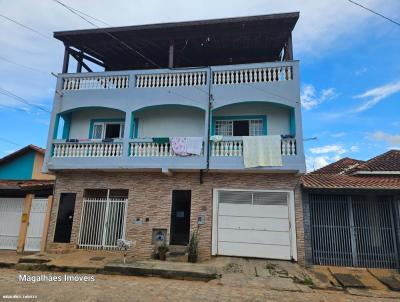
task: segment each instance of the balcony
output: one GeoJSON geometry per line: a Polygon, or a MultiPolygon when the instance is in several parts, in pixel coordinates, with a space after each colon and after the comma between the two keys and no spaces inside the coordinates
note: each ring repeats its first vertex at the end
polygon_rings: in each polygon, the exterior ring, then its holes
{"type": "Polygon", "coordinates": [[[215,66],[208,68],[166,69],[150,70],[136,70],[111,72],[65,74],[59,76],[56,99],[60,100],[61,111],[66,111],[81,107],[100,106],[123,110],[128,106],[132,111],[151,106],[170,104],[178,104],[197,107],[204,109],[208,108],[209,92],[214,96],[215,108],[227,105],[237,101],[266,100],[286,105],[293,106],[298,98],[299,81],[298,76],[298,61],[292,61],[263,63],[220,66],[215,66]]]}
{"type": "MultiPolygon", "coordinates": [[[[224,137],[220,142],[210,142],[210,168],[217,170],[241,170],[245,169],[243,162],[243,142],[242,137],[224,137]]],[[[249,170],[260,170],[283,171],[304,171],[302,157],[297,152],[296,138],[281,138],[281,150],[283,165],[280,167],[261,167],[249,170]]]]}
{"type": "MultiPolygon", "coordinates": [[[[126,142],[119,141],[115,142],[63,142],[59,141],[53,143],[53,152],[50,166],[67,168],[82,169],[97,169],[101,168],[114,169],[135,169],[139,168],[144,169],[206,169],[206,152],[204,148],[202,154],[182,157],[175,154],[170,143],[155,144],[151,138],[145,139],[133,139],[126,142]],[[128,150],[128,153],[124,154],[124,150],[128,150]]],[[[210,141],[209,153],[210,163],[209,169],[220,170],[241,170],[245,169],[243,163],[243,142],[241,137],[227,137],[218,142],[210,141]]],[[[281,140],[281,151],[283,159],[283,167],[266,167],[251,169],[249,170],[297,170],[301,169],[301,159],[297,154],[295,138],[286,138],[281,140]]]]}
{"type": "Polygon", "coordinates": [[[48,170],[77,169],[112,169],[116,170],[135,169],[180,169],[193,170],[206,169],[208,160],[210,169],[221,170],[243,170],[242,143],[240,135],[271,135],[290,134],[297,139],[282,140],[283,167],[256,168],[255,170],[269,170],[304,171],[304,159],[302,143],[299,96],[298,61],[276,62],[218,66],[203,68],[117,71],[96,73],[60,74],[58,80],[52,124],[55,132],[64,134],[50,136],[48,148],[52,152],[46,156],[48,170]],[[201,155],[181,157],[175,154],[169,143],[158,144],[152,139],[161,137],[203,137],[203,151],[201,155]],[[214,135],[218,120],[253,120],[257,123],[248,126],[257,128],[259,132],[245,134],[223,133],[223,141],[216,143],[207,141],[209,126],[211,126],[210,135],[214,135]],[[58,119],[64,119],[63,130],[58,127],[58,119]],[[262,122],[264,131],[259,130],[256,124],[262,122]],[[105,135],[107,131],[111,133],[117,131],[113,137],[105,135]],[[103,124],[102,128],[96,124],[103,124]]]}

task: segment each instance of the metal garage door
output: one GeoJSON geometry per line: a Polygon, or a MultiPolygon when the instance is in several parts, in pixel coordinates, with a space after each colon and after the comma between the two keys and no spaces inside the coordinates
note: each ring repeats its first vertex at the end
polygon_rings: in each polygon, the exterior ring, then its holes
{"type": "Polygon", "coordinates": [[[363,267],[398,268],[398,257],[392,196],[341,195],[309,194],[312,242],[313,264],[363,267]]]}
{"type": "Polygon", "coordinates": [[[21,220],[21,216],[23,212],[24,198],[0,198],[0,249],[7,249],[16,250],[18,244],[19,232],[21,220]]]}
{"type": "Polygon", "coordinates": [[[217,219],[216,241],[217,249],[216,254],[222,255],[252,257],[263,258],[286,259],[288,260],[292,258],[291,245],[290,214],[289,201],[289,192],[243,191],[219,190],[216,191],[218,203],[217,210],[217,219]]]}
{"type": "Polygon", "coordinates": [[[25,241],[25,246],[24,251],[40,251],[41,245],[41,239],[43,231],[45,219],[48,200],[47,198],[33,198],[32,203],[30,214],[26,240],[25,241]]]}

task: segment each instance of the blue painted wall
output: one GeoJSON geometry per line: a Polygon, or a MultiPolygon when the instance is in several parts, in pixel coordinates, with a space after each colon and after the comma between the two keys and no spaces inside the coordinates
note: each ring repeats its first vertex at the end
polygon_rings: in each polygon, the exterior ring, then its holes
{"type": "Polygon", "coordinates": [[[27,180],[32,179],[32,175],[35,157],[35,151],[30,151],[23,155],[13,159],[0,165],[0,179],[5,180],[27,180]]]}

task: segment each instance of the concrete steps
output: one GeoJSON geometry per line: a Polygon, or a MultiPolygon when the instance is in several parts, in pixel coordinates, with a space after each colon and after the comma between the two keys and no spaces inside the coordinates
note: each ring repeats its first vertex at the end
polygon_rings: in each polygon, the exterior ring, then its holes
{"type": "Polygon", "coordinates": [[[186,246],[176,245],[170,245],[169,247],[169,251],[167,254],[167,259],[168,261],[177,262],[187,262],[187,258],[186,251],[187,247],[186,246]]]}

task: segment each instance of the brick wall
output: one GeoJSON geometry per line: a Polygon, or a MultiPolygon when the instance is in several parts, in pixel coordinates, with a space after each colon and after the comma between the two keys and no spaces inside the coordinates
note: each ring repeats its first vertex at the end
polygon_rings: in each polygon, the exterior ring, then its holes
{"type": "Polygon", "coordinates": [[[55,248],[59,250],[62,245],[53,243],[54,232],[60,193],[76,193],[76,200],[71,239],[71,244],[76,246],[78,235],[84,189],[106,188],[111,189],[129,189],[126,239],[136,241],[136,245],[132,252],[137,259],[149,259],[153,250],[151,240],[152,228],[170,229],[170,221],[172,194],[172,190],[191,190],[192,194],[191,213],[191,229],[194,230],[197,226],[197,218],[201,213],[206,212],[206,219],[205,224],[199,226],[199,255],[201,259],[209,258],[211,254],[212,214],[213,189],[218,188],[247,189],[272,189],[295,190],[296,220],[297,241],[298,257],[299,263],[304,263],[304,235],[302,219],[303,213],[300,189],[298,183],[299,177],[293,174],[253,174],[231,173],[206,173],[203,177],[203,184],[200,184],[199,173],[176,173],[172,176],[167,176],[160,173],[94,172],[65,172],[57,174],[54,205],[51,218],[48,239],[48,250],[55,248]],[[140,225],[132,223],[136,217],[150,220],[140,225]]]}

